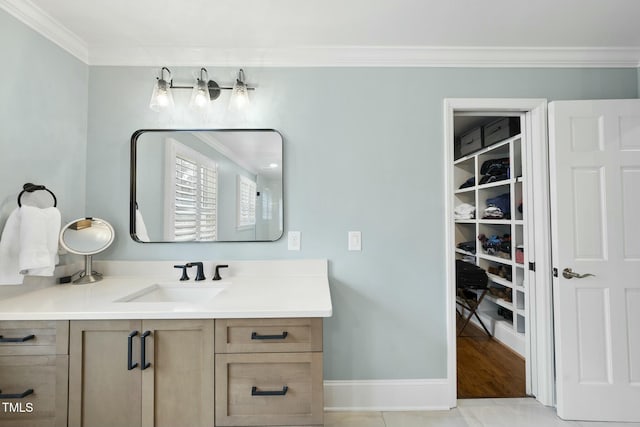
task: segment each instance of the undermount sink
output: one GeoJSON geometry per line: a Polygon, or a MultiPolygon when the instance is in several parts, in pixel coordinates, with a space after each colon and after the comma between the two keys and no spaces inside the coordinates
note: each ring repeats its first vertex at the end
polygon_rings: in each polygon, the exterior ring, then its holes
{"type": "Polygon", "coordinates": [[[114,302],[156,303],[182,302],[193,303],[199,303],[208,302],[221,292],[227,287],[228,283],[206,284],[182,284],[173,283],[169,284],[154,284],[119,299],[114,302]]]}

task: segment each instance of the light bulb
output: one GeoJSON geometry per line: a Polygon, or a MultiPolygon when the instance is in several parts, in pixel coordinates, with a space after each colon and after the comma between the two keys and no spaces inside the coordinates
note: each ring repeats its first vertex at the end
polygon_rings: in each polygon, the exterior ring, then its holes
{"type": "Polygon", "coordinates": [[[209,91],[207,86],[207,82],[198,78],[196,82],[193,89],[189,106],[193,109],[201,110],[207,107],[210,101],[209,91]]]}
{"type": "Polygon", "coordinates": [[[171,89],[170,90],[170,85],[167,81],[162,79],[158,79],[154,87],[149,106],[151,110],[158,112],[170,109],[172,109],[174,105],[171,89]]]}
{"type": "Polygon", "coordinates": [[[250,103],[250,100],[248,96],[248,88],[244,80],[244,73],[242,69],[238,72],[238,78],[237,78],[233,88],[228,108],[233,111],[241,111],[249,107],[250,103]]]}

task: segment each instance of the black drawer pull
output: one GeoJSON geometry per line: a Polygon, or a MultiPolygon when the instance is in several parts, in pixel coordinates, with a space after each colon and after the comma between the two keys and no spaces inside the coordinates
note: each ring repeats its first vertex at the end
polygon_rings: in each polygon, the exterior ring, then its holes
{"type": "Polygon", "coordinates": [[[139,331],[135,330],[137,331],[133,331],[128,335],[127,342],[127,370],[131,370],[138,366],[138,363],[133,363],[132,358],[132,343],[133,337],[137,336],[139,331]]]}
{"type": "Polygon", "coordinates": [[[284,339],[288,336],[288,332],[286,331],[285,331],[281,333],[283,334],[277,335],[260,335],[256,332],[252,332],[251,337],[252,340],[279,340],[284,339]]]}
{"type": "Polygon", "coordinates": [[[0,394],[0,399],[20,399],[34,393],[34,389],[28,389],[22,393],[18,394],[0,394]]]}
{"type": "Polygon", "coordinates": [[[151,366],[151,362],[146,362],[146,337],[152,334],[151,333],[151,332],[147,330],[141,336],[141,370],[144,370],[151,366]]]}
{"type": "Polygon", "coordinates": [[[251,394],[253,396],[285,396],[288,390],[288,386],[284,385],[286,386],[283,386],[282,390],[269,391],[260,391],[254,386],[252,387],[251,394]]]}
{"type": "Polygon", "coordinates": [[[23,342],[31,340],[35,338],[35,335],[31,334],[23,337],[11,338],[4,338],[1,334],[0,337],[0,342],[23,342]]]}

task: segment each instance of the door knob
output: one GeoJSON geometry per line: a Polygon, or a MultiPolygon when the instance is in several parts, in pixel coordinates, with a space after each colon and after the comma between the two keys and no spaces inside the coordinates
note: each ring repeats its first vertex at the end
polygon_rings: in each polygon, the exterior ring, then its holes
{"type": "Polygon", "coordinates": [[[594,275],[589,273],[585,274],[581,274],[574,272],[573,272],[571,268],[565,268],[562,273],[563,277],[567,279],[578,278],[583,278],[591,276],[596,276],[594,275]]]}

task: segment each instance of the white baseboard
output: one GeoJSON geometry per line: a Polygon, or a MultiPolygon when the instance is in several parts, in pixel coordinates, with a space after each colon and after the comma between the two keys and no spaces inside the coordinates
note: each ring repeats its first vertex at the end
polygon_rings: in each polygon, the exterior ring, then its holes
{"type": "Polygon", "coordinates": [[[343,381],[324,381],[324,402],[326,411],[400,411],[423,410],[450,410],[449,398],[451,385],[447,379],[411,379],[409,380],[365,380],[343,381]]]}

